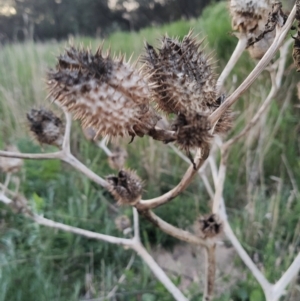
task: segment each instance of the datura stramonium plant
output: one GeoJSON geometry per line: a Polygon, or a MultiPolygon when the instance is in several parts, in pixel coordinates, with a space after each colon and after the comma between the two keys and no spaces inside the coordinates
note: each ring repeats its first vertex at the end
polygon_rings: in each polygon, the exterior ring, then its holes
{"type": "MultiPolygon", "coordinates": [[[[243,35],[246,35],[247,39],[249,40],[260,35],[264,31],[266,23],[268,22],[269,13],[271,12],[272,8],[272,0],[230,0],[230,11],[232,18],[232,29],[238,31],[237,35],[239,38],[243,35]]],[[[265,34],[263,38],[257,42],[250,46],[248,48],[249,53],[252,58],[257,59],[261,59],[272,43],[275,37],[275,29],[265,34]]]]}
{"type": "Polygon", "coordinates": [[[97,136],[140,136],[149,135],[155,138],[156,125],[161,118],[160,113],[164,113],[169,120],[169,132],[174,133],[174,141],[183,149],[189,152],[190,148],[207,146],[211,139],[213,126],[214,133],[219,134],[226,132],[231,126],[231,115],[229,110],[220,119],[216,125],[211,125],[208,120],[208,116],[219,107],[222,99],[217,97],[216,88],[216,76],[213,71],[211,60],[201,49],[201,42],[197,42],[190,32],[182,41],[164,36],[161,40],[161,47],[157,50],[146,42],[146,52],[143,58],[143,67],[138,71],[121,57],[112,58],[109,54],[104,55],[100,49],[94,55],[90,51],[80,50],[72,47],[59,57],[56,69],[48,72],[48,83],[51,96],[62,106],[73,113],[75,119],[81,119],[83,128],[93,128],[97,136]]]}

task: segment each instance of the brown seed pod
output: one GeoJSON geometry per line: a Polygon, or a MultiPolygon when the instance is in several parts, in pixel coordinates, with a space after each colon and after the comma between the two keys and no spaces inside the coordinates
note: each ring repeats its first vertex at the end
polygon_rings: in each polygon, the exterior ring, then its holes
{"type": "MultiPolygon", "coordinates": [[[[0,157],[0,170],[5,173],[15,173],[19,172],[23,165],[23,160],[18,158],[12,158],[0,157]]],[[[6,146],[4,150],[9,152],[20,153],[20,152],[17,147],[13,145],[6,146]]]]}
{"type": "Polygon", "coordinates": [[[120,170],[117,176],[113,175],[106,177],[107,180],[110,185],[108,189],[113,196],[120,205],[134,205],[140,201],[142,194],[143,187],[141,179],[137,176],[135,172],[130,170],[120,170]]]}
{"type": "Polygon", "coordinates": [[[96,132],[96,138],[100,135],[119,136],[123,136],[127,134],[134,135],[145,135],[156,123],[158,118],[154,111],[149,108],[149,93],[148,86],[141,75],[126,62],[123,57],[111,59],[110,55],[103,55],[100,49],[93,55],[90,51],[80,50],[72,47],[66,51],[65,54],[59,57],[56,69],[48,72],[48,84],[50,91],[50,95],[63,106],[73,113],[75,119],[81,119],[83,127],[92,127],[96,132]]]}
{"type": "Polygon", "coordinates": [[[212,214],[204,216],[203,216],[198,219],[198,222],[200,230],[200,235],[204,238],[211,238],[215,237],[221,233],[223,229],[223,225],[222,222],[217,214],[212,214]]]}
{"type": "Polygon", "coordinates": [[[197,114],[197,113],[195,114],[189,114],[185,115],[180,113],[175,120],[172,125],[172,129],[177,132],[177,138],[176,142],[179,146],[179,147],[189,153],[190,148],[202,147],[206,147],[210,143],[212,136],[209,132],[211,125],[208,120],[206,115],[197,114]]]}
{"type": "Polygon", "coordinates": [[[249,47],[247,48],[251,57],[255,59],[261,59],[272,43],[275,37],[275,27],[267,32],[264,31],[266,30],[265,25],[267,24],[269,16],[272,10],[272,0],[230,0],[230,11],[232,18],[232,28],[242,34],[247,36],[248,40],[252,41],[255,40],[257,41],[254,43],[250,43],[249,47]],[[261,35],[261,39],[256,40],[256,38],[261,35]]]}
{"type": "Polygon", "coordinates": [[[65,128],[63,123],[60,118],[55,115],[52,111],[43,108],[39,109],[31,109],[31,111],[27,113],[27,118],[29,125],[30,130],[39,143],[44,144],[54,145],[60,148],[62,147],[65,128]]]}
{"type": "Polygon", "coordinates": [[[268,15],[271,10],[271,6],[272,0],[230,0],[230,11],[232,18],[232,28],[240,32],[251,33],[257,30],[264,30],[264,27],[268,19],[268,15]]]}
{"type": "Polygon", "coordinates": [[[157,51],[150,45],[146,43],[146,53],[144,57],[144,71],[152,83],[152,93],[153,99],[156,103],[158,108],[166,113],[185,114],[192,112],[196,112],[201,113],[209,105],[215,102],[216,98],[216,82],[210,58],[200,48],[202,42],[197,42],[191,32],[181,41],[164,36],[161,41],[161,48],[157,51]]]}

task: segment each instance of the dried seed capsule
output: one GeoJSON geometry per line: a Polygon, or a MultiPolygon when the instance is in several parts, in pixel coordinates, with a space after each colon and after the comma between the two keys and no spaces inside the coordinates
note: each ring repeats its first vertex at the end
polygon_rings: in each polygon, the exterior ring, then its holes
{"type": "Polygon", "coordinates": [[[210,143],[212,136],[209,132],[211,125],[208,120],[206,115],[196,114],[179,114],[176,119],[172,125],[173,130],[177,131],[177,138],[176,142],[179,146],[181,148],[188,152],[190,148],[205,147],[210,143]]]}
{"type": "Polygon", "coordinates": [[[134,205],[140,201],[142,193],[143,187],[141,179],[137,176],[135,172],[130,170],[120,170],[117,176],[112,175],[107,177],[107,180],[110,185],[108,189],[113,196],[120,205],[134,205]]]}
{"type": "Polygon", "coordinates": [[[137,135],[142,136],[148,133],[149,129],[153,128],[159,118],[149,106],[149,94],[148,85],[140,74],[124,61],[123,57],[116,58],[112,58],[108,55],[104,56],[99,49],[94,56],[88,51],[72,48],[66,50],[66,53],[58,58],[58,64],[55,70],[48,72],[48,84],[50,91],[50,95],[63,106],[73,113],[75,119],[81,119],[83,128],[92,127],[96,132],[96,137],[100,135],[121,136],[128,134],[132,136],[137,135]]]}
{"type": "MultiPolygon", "coordinates": [[[[240,34],[245,35],[250,41],[254,39],[254,40],[265,31],[265,26],[268,21],[269,13],[271,13],[272,7],[272,0],[230,0],[230,11],[232,18],[232,27],[234,30],[238,30],[240,34]]],[[[250,56],[255,59],[261,59],[272,43],[275,37],[275,26],[271,31],[264,34],[261,39],[250,45],[248,49],[250,56]]]]}
{"type": "Polygon", "coordinates": [[[200,227],[200,235],[204,238],[210,238],[214,237],[218,235],[222,232],[223,228],[223,226],[222,222],[217,214],[211,214],[199,218],[198,222],[200,227]]]}
{"type": "Polygon", "coordinates": [[[32,109],[27,115],[27,119],[29,124],[30,130],[39,143],[44,144],[54,145],[60,148],[62,147],[65,128],[60,118],[55,115],[52,111],[43,108],[39,109],[32,109]]]}
{"type": "Polygon", "coordinates": [[[164,36],[161,41],[161,48],[157,51],[150,45],[146,43],[146,54],[144,57],[145,64],[144,71],[152,83],[152,93],[153,99],[156,103],[158,108],[166,113],[185,114],[193,112],[203,112],[207,107],[215,102],[216,98],[216,84],[215,75],[209,57],[200,48],[202,42],[197,42],[191,32],[181,41],[164,36]]]}

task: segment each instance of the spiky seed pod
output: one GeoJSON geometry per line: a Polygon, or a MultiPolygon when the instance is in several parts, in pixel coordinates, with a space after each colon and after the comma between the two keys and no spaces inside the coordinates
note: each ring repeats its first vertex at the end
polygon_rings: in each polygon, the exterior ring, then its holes
{"type": "Polygon", "coordinates": [[[158,108],[166,113],[185,114],[191,112],[202,112],[207,106],[215,101],[216,97],[216,82],[215,78],[209,57],[200,48],[202,42],[197,42],[191,32],[181,41],[164,36],[161,41],[161,48],[156,51],[151,45],[146,44],[146,54],[144,57],[144,71],[152,83],[153,100],[157,103],[158,108]]]}
{"type": "Polygon", "coordinates": [[[81,129],[83,130],[83,133],[85,137],[88,141],[91,141],[95,140],[96,133],[94,129],[90,127],[85,128],[81,129]]]}
{"type": "Polygon", "coordinates": [[[232,18],[232,28],[241,32],[252,32],[258,29],[263,30],[268,18],[268,15],[271,10],[271,0],[230,0],[230,11],[232,18]]]}
{"type": "MultiPolygon", "coordinates": [[[[12,158],[0,157],[0,170],[4,173],[15,173],[19,172],[23,165],[23,160],[18,158],[12,158]]],[[[4,150],[9,152],[20,153],[20,152],[17,147],[13,145],[6,146],[4,150]]]]}
{"type": "Polygon", "coordinates": [[[63,106],[73,113],[75,119],[81,119],[83,128],[92,127],[96,132],[96,137],[100,135],[119,136],[123,136],[127,134],[133,135],[137,134],[142,135],[146,134],[156,123],[158,118],[154,111],[150,111],[149,102],[149,93],[148,86],[141,75],[135,70],[121,57],[112,59],[110,55],[104,56],[100,48],[94,56],[90,51],[79,50],[72,47],[65,52],[65,54],[59,57],[56,69],[48,72],[48,84],[50,91],[50,95],[63,106]]]}
{"type": "Polygon", "coordinates": [[[177,131],[177,138],[176,142],[179,146],[181,148],[188,152],[190,148],[203,147],[210,143],[212,136],[209,132],[211,125],[208,121],[207,116],[199,114],[189,114],[185,115],[183,114],[179,114],[172,125],[173,130],[177,131]]]}
{"type": "Polygon", "coordinates": [[[131,229],[131,222],[129,218],[125,215],[120,215],[122,216],[118,216],[115,220],[115,224],[118,230],[122,232],[128,232],[125,230],[131,229]]]}
{"type": "Polygon", "coordinates": [[[222,135],[223,134],[227,134],[225,133],[229,132],[232,127],[233,123],[233,119],[232,112],[230,109],[227,109],[218,121],[214,129],[214,133],[222,135]]]}
{"type": "Polygon", "coordinates": [[[109,166],[113,169],[115,169],[119,170],[123,168],[125,163],[128,156],[127,152],[123,149],[118,147],[113,151],[112,155],[109,156],[108,159],[109,166]]]}
{"type": "MultiPolygon", "coordinates": [[[[272,9],[271,0],[230,0],[230,10],[232,17],[232,27],[234,30],[238,30],[240,34],[246,34],[249,40],[258,36],[265,30],[265,26],[268,21],[268,16],[272,9]]],[[[266,33],[263,38],[249,47],[248,48],[249,53],[252,58],[257,59],[261,59],[272,43],[275,37],[275,31],[273,31],[266,33]]]]}
{"type": "Polygon", "coordinates": [[[120,170],[117,176],[113,175],[106,178],[111,187],[107,188],[117,201],[119,205],[134,205],[140,201],[142,194],[143,187],[141,179],[137,175],[134,171],[128,170],[120,170]]]}
{"type": "Polygon", "coordinates": [[[203,216],[198,219],[198,222],[200,230],[200,234],[202,237],[203,238],[211,238],[215,237],[221,233],[223,229],[223,225],[222,222],[217,214],[211,214],[209,215],[203,216]]]}
{"type": "Polygon", "coordinates": [[[52,111],[43,108],[39,109],[31,109],[27,114],[27,118],[29,125],[30,130],[33,134],[37,141],[43,144],[53,145],[58,147],[58,149],[62,147],[65,128],[63,123],[60,118],[55,115],[52,111]]]}

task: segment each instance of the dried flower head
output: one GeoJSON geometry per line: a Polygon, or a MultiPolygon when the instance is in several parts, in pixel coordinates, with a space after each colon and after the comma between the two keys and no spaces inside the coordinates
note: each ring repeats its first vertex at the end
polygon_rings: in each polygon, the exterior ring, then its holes
{"type": "Polygon", "coordinates": [[[32,109],[27,115],[27,119],[29,124],[30,130],[34,135],[39,143],[44,144],[54,145],[60,148],[62,147],[65,128],[63,123],[60,118],[55,115],[52,111],[42,108],[40,109],[32,109]]]}
{"type": "Polygon", "coordinates": [[[115,224],[118,230],[123,232],[126,231],[126,230],[131,228],[131,222],[129,218],[125,215],[120,215],[122,216],[118,216],[115,220],[115,224]]]}
{"type": "Polygon", "coordinates": [[[177,39],[174,39],[164,36],[161,41],[161,47],[157,51],[150,45],[146,43],[146,54],[144,57],[145,65],[144,70],[152,83],[153,100],[156,102],[158,108],[166,113],[184,114],[192,112],[203,112],[207,107],[215,102],[216,98],[216,84],[215,75],[211,64],[211,60],[200,48],[202,42],[197,42],[190,32],[181,42],[177,39]]]}
{"type": "MultiPolygon", "coordinates": [[[[249,40],[257,37],[265,31],[265,25],[267,24],[269,15],[272,9],[271,0],[230,0],[230,10],[232,17],[232,28],[237,31],[241,34],[245,34],[249,40]]],[[[251,57],[255,59],[261,59],[272,43],[275,37],[275,31],[273,30],[263,35],[263,36],[260,40],[248,47],[249,52],[251,57]]]]}
{"type": "Polygon", "coordinates": [[[113,151],[112,155],[109,156],[108,159],[109,166],[113,169],[115,169],[119,170],[123,168],[125,163],[128,156],[127,151],[119,147],[118,147],[113,151]]]}
{"type": "Polygon", "coordinates": [[[96,132],[96,137],[100,135],[119,136],[123,136],[127,134],[133,136],[137,135],[142,136],[154,127],[159,118],[149,106],[149,92],[147,83],[143,80],[142,76],[125,61],[123,57],[113,58],[108,54],[104,56],[100,48],[94,55],[89,51],[79,50],[72,47],[58,58],[58,63],[56,69],[48,72],[48,84],[50,91],[50,95],[63,106],[73,113],[75,119],[81,119],[83,127],[92,127],[96,132]]]}
{"type": "MultiPolygon", "coordinates": [[[[12,158],[0,157],[0,170],[5,173],[18,173],[23,165],[23,160],[18,158],[12,158]]],[[[6,146],[4,150],[9,152],[20,153],[20,152],[17,147],[13,145],[6,146]]]]}
{"type": "Polygon", "coordinates": [[[107,177],[107,180],[110,185],[108,189],[120,205],[134,205],[141,200],[142,193],[143,187],[141,179],[137,176],[135,172],[130,170],[120,170],[117,176],[113,175],[107,177]]]}
{"type": "Polygon", "coordinates": [[[198,223],[200,227],[200,235],[204,238],[210,238],[215,237],[221,233],[223,229],[223,225],[218,215],[216,214],[209,214],[211,215],[204,216],[199,218],[198,223]]]}
{"type": "Polygon", "coordinates": [[[206,115],[196,114],[179,114],[172,125],[172,129],[177,132],[177,138],[176,142],[179,146],[181,148],[188,152],[190,148],[203,147],[210,143],[212,136],[209,132],[211,128],[211,124],[208,120],[206,115]]]}

